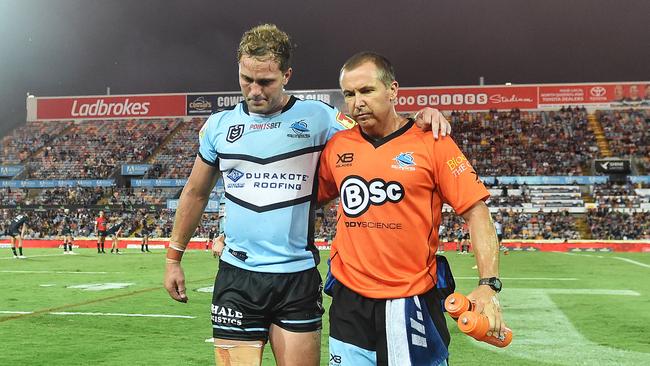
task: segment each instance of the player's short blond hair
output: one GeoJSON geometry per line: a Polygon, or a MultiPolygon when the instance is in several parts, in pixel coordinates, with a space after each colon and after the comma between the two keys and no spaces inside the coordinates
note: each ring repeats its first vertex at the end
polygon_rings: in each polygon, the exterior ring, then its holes
{"type": "Polygon", "coordinates": [[[292,47],[291,41],[289,35],[279,29],[273,24],[262,24],[251,29],[244,33],[241,39],[238,50],[238,62],[244,56],[248,56],[260,59],[265,59],[268,57],[277,62],[281,71],[286,72],[291,65],[292,47]]]}

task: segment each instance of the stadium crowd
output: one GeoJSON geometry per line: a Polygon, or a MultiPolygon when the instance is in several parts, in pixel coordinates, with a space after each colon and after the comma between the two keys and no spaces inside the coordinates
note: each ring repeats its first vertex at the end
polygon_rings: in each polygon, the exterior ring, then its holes
{"type": "MultiPolygon", "coordinates": [[[[16,179],[78,179],[119,178],[119,167],[125,163],[147,163],[153,166],[143,178],[185,178],[189,175],[198,146],[198,134],[206,118],[187,119],[147,119],[137,120],[30,122],[14,130],[0,140],[1,165],[22,164],[28,168],[16,179]]],[[[453,125],[453,135],[481,176],[538,175],[580,175],[591,174],[589,162],[600,155],[594,132],[590,130],[587,111],[583,108],[563,108],[557,111],[519,111],[453,112],[448,116],[453,125]]],[[[28,211],[34,218],[27,236],[41,238],[58,236],[62,207],[74,207],[74,236],[91,236],[94,224],[93,217],[100,206],[110,208],[109,217],[128,224],[124,231],[125,236],[138,235],[141,220],[146,217],[153,229],[152,237],[167,237],[171,230],[174,213],[164,208],[167,199],[179,197],[180,188],[129,188],[119,187],[26,189],[22,188],[0,188],[0,202],[5,220],[14,214],[16,206],[44,206],[40,211],[28,211]]],[[[523,185],[519,194],[493,194],[489,206],[502,208],[494,217],[503,224],[504,237],[508,239],[576,239],[585,234],[595,238],[641,238],[647,235],[648,213],[603,212],[610,208],[637,208],[648,200],[635,194],[634,185],[593,185],[592,196],[599,210],[587,213],[588,233],[579,233],[575,224],[586,216],[570,214],[559,207],[552,212],[523,213],[520,208],[530,206],[533,197],[523,185]]],[[[650,172],[649,130],[650,112],[646,110],[614,110],[596,112],[614,156],[631,156],[650,172]]],[[[316,238],[330,239],[335,235],[336,205],[330,204],[317,213],[316,238]]],[[[451,213],[443,215],[447,238],[456,238],[463,225],[462,220],[451,213]]],[[[206,214],[204,224],[197,231],[198,236],[205,236],[218,221],[216,214],[206,214]]],[[[494,187],[506,193],[509,187],[498,185],[494,187]]]]}

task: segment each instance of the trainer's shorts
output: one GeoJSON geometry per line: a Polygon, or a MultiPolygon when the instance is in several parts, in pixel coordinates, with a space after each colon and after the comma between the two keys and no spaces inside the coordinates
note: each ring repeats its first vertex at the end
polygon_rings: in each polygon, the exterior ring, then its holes
{"type": "Polygon", "coordinates": [[[352,291],[337,281],[333,287],[332,304],[329,311],[330,317],[329,366],[420,365],[446,365],[450,338],[440,303],[442,299],[438,291],[433,289],[422,295],[399,299],[372,299],[364,297],[352,291]]]}
{"type": "Polygon", "coordinates": [[[248,271],[220,261],[219,268],[215,281],[211,311],[214,338],[237,340],[268,340],[269,325],[273,324],[292,332],[311,332],[321,329],[324,310],[322,304],[322,282],[320,274],[316,268],[294,273],[267,273],[248,271]]]}

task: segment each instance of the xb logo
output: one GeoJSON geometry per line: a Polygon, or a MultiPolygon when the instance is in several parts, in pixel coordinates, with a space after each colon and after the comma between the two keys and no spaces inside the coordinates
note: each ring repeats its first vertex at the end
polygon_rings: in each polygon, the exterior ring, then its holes
{"type": "Polygon", "coordinates": [[[330,353],[330,365],[339,365],[341,362],[341,356],[330,353]]]}
{"type": "Polygon", "coordinates": [[[346,163],[351,163],[353,160],[354,153],[344,153],[342,154],[337,154],[337,164],[346,163]]]}
{"type": "Polygon", "coordinates": [[[239,125],[234,125],[229,127],[226,139],[226,141],[232,143],[239,139],[243,134],[244,130],[244,124],[237,124],[239,125]]]}
{"type": "Polygon", "coordinates": [[[346,216],[354,218],[359,216],[366,212],[371,205],[381,205],[387,202],[396,203],[402,200],[404,196],[404,188],[400,183],[393,181],[386,182],[380,178],[376,178],[367,183],[362,177],[356,176],[348,176],[343,181],[340,188],[340,196],[342,205],[346,216]]]}

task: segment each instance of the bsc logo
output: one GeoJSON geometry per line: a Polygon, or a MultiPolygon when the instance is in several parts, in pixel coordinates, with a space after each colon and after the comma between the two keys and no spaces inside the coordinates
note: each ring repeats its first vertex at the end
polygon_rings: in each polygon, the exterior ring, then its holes
{"type": "Polygon", "coordinates": [[[342,206],[346,215],[353,218],[362,215],[372,205],[381,205],[387,202],[397,203],[403,199],[404,195],[404,188],[400,183],[393,181],[386,182],[380,178],[376,178],[367,183],[362,177],[356,176],[348,176],[343,181],[340,188],[340,194],[342,206]]]}

